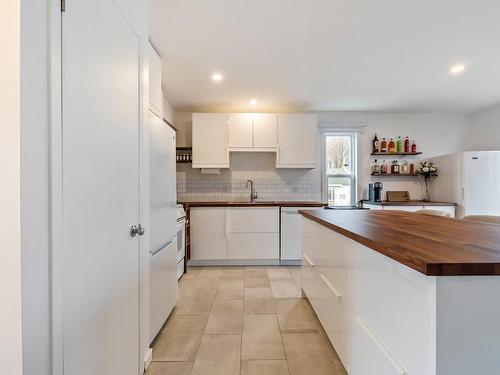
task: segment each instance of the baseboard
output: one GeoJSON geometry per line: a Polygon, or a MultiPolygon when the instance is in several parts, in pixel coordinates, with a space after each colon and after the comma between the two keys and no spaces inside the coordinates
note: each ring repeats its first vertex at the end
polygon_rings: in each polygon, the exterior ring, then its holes
{"type": "Polygon", "coordinates": [[[192,259],[188,261],[188,266],[192,267],[203,266],[280,266],[278,265],[287,266],[301,266],[301,260],[284,260],[272,259],[266,260],[262,259],[252,260],[228,259],[214,260],[202,260],[192,259]]]}
{"type": "Polygon", "coordinates": [[[147,371],[152,361],[152,349],[150,348],[148,348],[145,355],[144,364],[145,372],[147,371]]]}

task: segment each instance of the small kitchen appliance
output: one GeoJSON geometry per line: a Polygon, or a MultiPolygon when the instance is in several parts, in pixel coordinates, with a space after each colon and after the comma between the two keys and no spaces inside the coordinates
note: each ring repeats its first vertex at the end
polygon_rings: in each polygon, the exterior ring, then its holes
{"type": "Polygon", "coordinates": [[[369,183],[368,192],[368,200],[371,202],[380,202],[382,201],[382,197],[383,183],[381,182],[376,182],[372,183],[369,183]]]}

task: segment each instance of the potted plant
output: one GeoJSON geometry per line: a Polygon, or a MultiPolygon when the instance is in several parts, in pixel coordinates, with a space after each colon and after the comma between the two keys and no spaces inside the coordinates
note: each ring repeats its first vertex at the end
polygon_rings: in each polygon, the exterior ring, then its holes
{"type": "Polygon", "coordinates": [[[423,200],[426,201],[430,201],[429,190],[430,185],[432,178],[437,177],[438,175],[438,167],[434,163],[426,161],[423,161],[419,163],[419,167],[417,171],[415,172],[424,178],[425,190],[425,195],[423,200]]]}

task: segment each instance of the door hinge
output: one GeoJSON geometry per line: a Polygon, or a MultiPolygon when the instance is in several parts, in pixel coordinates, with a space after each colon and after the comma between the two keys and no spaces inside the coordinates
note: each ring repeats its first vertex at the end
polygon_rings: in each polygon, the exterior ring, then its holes
{"type": "Polygon", "coordinates": [[[65,5],[66,1],[65,0],[61,0],[61,12],[65,12],[66,4],[65,5]]]}

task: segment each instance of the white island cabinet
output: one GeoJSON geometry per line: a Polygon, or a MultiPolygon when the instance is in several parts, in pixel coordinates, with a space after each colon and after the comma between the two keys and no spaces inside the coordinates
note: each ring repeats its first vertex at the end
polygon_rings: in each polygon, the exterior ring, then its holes
{"type": "MultiPolygon", "coordinates": [[[[309,218],[302,217],[303,256],[302,269],[302,287],[304,291],[347,371],[351,375],[451,375],[500,374],[500,326],[497,321],[500,314],[500,276],[429,276],[419,272],[364,245],[353,238],[361,239],[342,228],[344,235],[309,218]]],[[[340,220],[335,223],[337,229],[342,225],[340,220]]],[[[456,220],[439,217],[435,220],[456,220]]],[[[360,225],[349,227],[360,229],[360,225]]]]}

